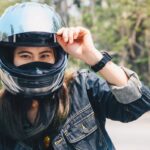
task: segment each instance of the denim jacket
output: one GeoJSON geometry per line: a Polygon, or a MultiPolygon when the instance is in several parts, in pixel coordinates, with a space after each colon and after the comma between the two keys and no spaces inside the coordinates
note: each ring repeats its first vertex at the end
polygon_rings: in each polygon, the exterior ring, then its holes
{"type": "MultiPolygon", "coordinates": [[[[104,80],[95,74],[87,70],[83,70],[77,71],[74,75],[74,80],[70,81],[69,88],[69,97],[71,101],[71,106],[69,115],[67,119],[59,132],[51,142],[53,146],[54,150],[116,150],[112,143],[110,138],[105,129],[106,118],[109,118],[113,120],[117,120],[123,122],[129,122],[134,120],[141,116],[145,112],[150,110],[150,90],[141,84],[135,72],[124,68],[123,69],[129,78],[129,80],[126,86],[120,87],[114,86],[109,84],[104,80]]],[[[29,146],[22,142],[19,142],[14,146],[14,150],[34,150],[29,146]]],[[[2,141],[0,144],[0,150],[7,150],[3,148],[2,141]]],[[[40,150],[44,150],[42,149],[38,148],[40,150]]]]}

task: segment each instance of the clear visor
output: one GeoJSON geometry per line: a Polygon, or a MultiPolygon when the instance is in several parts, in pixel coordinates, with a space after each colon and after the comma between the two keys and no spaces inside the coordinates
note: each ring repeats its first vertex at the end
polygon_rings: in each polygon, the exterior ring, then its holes
{"type": "Polygon", "coordinates": [[[45,5],[38,3],[24,3],[20,4],[17,4],[13,6],[8,8],[3,14],[0,19],[0,41],[5,42],[9,42],[9,37],[13,35],[13,42],[15,42],[16,38],[15,34],[16,35],[21,33],[34,32],[39,32],[52,33],[56,33],[58,30],[59,29],[65,25],[63,21],[60,17],[54,10],[54,9],[48,6],[49,5],[45,5]]]}

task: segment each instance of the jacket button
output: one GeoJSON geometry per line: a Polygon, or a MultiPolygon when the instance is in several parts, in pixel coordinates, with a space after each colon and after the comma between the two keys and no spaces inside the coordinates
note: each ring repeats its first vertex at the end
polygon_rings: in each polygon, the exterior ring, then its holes
{"type": "Polygon", "coordinates": [[[43,140],[45,148],[48,148],[50,144],[51,140],[49,136],[45,136],[44,138],[44,142],[43,140]]]}
{"type": "Polygon", "coordinates": [[[89,133],[89,129],[82,124],[83,125],[81,125],[84,133],[89,133]]]}

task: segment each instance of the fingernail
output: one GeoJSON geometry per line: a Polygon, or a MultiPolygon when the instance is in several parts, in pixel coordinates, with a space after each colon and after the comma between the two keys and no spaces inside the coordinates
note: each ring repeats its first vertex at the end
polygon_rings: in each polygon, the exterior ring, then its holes
{"type": "Polygon", "coordinates": [[[78,36],[76,35],[75,34],[74,39],[77,39],[78,36]]]}
{"type": "Polygon", "coordinates": [[[69,41],[67,40],[69,39],[65,38],[65,42],[69,41]]]}
{"type": "Polygon", "coordinates": [[[72,44],[73,42],[73,40],[70,40],[69,43],[72,44]]]}

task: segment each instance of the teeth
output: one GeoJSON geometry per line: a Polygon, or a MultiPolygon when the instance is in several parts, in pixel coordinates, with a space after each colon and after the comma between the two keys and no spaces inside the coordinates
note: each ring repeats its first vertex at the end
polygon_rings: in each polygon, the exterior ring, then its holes
{"type": "Polygon", "coordinates": [[[4,70],[0,69],[0,76],[3,84],[7,89],[8,90],[12,93],[19,93],[20,90],[22,90],[15,82],[13,78],[6,72],[4,70]]]}

